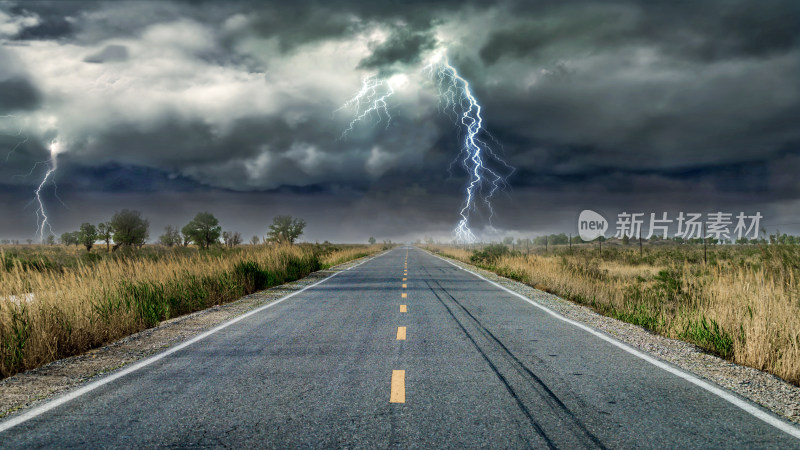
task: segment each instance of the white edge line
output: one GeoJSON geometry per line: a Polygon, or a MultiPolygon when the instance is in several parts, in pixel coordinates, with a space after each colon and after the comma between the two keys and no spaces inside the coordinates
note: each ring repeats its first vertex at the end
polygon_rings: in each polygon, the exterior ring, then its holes
{"type": "Polygon", "coordinates": [[[655,366],[681,378],[725,400],[755,417],[772,426],[800,440],[800,428],[793,425],[732,394],[693,375],[657,359],[584,324],[568,318],[533,300],[519,293],[513,291],[472,271],[458,265],[438,255],[428,252],[428,253],[505,291],[540,309],[558,319],[582,329],[611,344],[655,366]]]}
{"type": "Polygon", "coordinates": [[[276,305],[290,298],[331,279],[340,274],[388,253],[388,251],[363,261],[344,270],[339,271],[317,282],[285,296],[279,299],[236,317],[170,349],[138,362],[108,376],[93,382],[19,415],[0,423],[0,434],[14,427],[107,384],[154,363],[212,335],[244,319],[276,305]]]}

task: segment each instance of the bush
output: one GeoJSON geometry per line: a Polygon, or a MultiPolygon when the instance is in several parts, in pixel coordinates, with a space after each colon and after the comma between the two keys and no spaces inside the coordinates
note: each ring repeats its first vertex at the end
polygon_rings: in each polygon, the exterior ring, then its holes
{"type": "Polygon", "coordinates": [[[510,253],[509,248],[502,244],[489,244],[481,251],[475,251],[469,260],[474,263],[491,265],[504,256],[508,256],[510,253]]]}

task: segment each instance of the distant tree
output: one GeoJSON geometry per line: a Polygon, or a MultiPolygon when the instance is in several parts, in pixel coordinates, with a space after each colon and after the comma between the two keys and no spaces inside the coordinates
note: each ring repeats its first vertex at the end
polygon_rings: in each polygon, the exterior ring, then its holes
{"type": "Polygon", "coordinates": [[[171,225],[165,226],[165,233],[159,237],[159,242],[163,245],[170,247],[176,245],[180,245],[182,242],[182,237],[180,233],[177,228],[171,225]]]}
{"type": "Polygon", "coordinates": [[[78,239],[81,244],[85,246],[89,253],[94,244],[97,239],[97,228],[93,225],[89,223],[83,223],[80,227],[78,234],[78,239]]]}
{"type": "Polygon", "coordinates": [[[250,243],[253,245],[258,245],[260,241],[260,240],[259,236],[255,235],[251,238],[250,243]]]}
{"type": "Polygon", "coordinates": [[[33,243],[33,240],[29,238],[27,240],[26,238],[26,242],[29,246],[30,245],[33,243]]]}
{"type": "Polygon", "coordinates": [[[115,243],[115,249],[119,246],[143,246],[149,236],[149,221],[143,217],[140,211],[124,209],[115,213],[110,222],[113,232],[113,239],[115,243]]]}
{"type": "Polygon", "coordinates": [[[210,213],[206,212],[201,212],[196,215],[194,219],[181,229],[183,235],[202,248],[207,248],[212,244],[218,242],[221,234],[221,227],[217,218],[210,213]]]}
{"type": "Polygon", "coordinates": [[[374,245],[376,242],[376,238],[375,238],[371,236],[372,237],[369,237],[368,241],[370,245],[374,245]]]}
{"type": "Polygon", "coordinates": [[[514,242],[514,238],[510,236],[508,236],[503,239],[503,244],[508,245],[513,245],[514,242]]]}
{"type": "Polygon", "coordinates": [[[288,216],[277,216],[273,219],[273,223],[269,227],[268,236],[268,240],[272,242],[281,243],[285,242],[291,244],[302,234],[306,224],[304,220],[287,215],[288,216]]]}
{"type": "Polygon", "coordinates": [[[112,238],[113,232],[113,228],[109,222],[103,222],[98,224],[97,228],[98,240],[105,242],[107,246],[107,252],[110,251],[110,242],[112,238]]]}
{"type": "Polygon", "coordinates": [[[241,233],[237,232],[224,231],[223,234],[223,240],[226,246],[232,248],[242,243],[241,233]]]}
{"type": "Polygon", "coordinates": [[[63,245],[67,246],[72,245],[79,245],[78,232],[64,232],[59,238],[59,242],[63,245]]]}

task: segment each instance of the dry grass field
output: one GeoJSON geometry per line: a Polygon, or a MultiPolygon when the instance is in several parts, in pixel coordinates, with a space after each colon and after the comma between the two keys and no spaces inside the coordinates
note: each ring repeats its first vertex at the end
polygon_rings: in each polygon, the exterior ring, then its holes
{"type": "Polygon", "coordinates": [[[715,246],[709,249],[708,261],[704,263],[702,247],[687,245],[646,247],[640,256],[638,247],[630,246],[604,247],[602,255],[595,246],[551,247],[549,254],[525,254],[488,247],[480,251],[468,251],[448,246],[428,246],[428,249],[459,260],[473,263],[502,275],[591,307],[601,313],[642,326],[656,333],[688,341],[740,364],[767,371],[795,384],[800,384],[800,245],[740,245],[715,246]]]}
{"type": "Polygon", "coordinates": [[[169,248],[153,246],[112,253],[99,249],[91,253],[77,248],[31,246],[7,247],[0,250],[0,378],[91,349],[155,325],[166,319],[237,299],[246,294],[300,278],[312,272],[380,251],[382,246],[347,246],[317,245],[269,246],[259,245],[230,249],[218,248],[203,252],[193,248],[169,248]]]}

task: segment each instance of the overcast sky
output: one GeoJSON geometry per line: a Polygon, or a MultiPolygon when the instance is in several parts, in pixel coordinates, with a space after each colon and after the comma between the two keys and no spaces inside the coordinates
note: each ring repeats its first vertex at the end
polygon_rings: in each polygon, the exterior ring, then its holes
{"type": "MultiPolygon", "coordinates": [[[[460,137],[450,118],[439,113],[435,87],[420,71],[433,53],[445,48],[452,64],[469,80],[482,107],[486,127],[502,145],[506,161],[518,169],[509,180],[510,189],[496,199],[494,224],[498,235],[530,236],[547,232],[575,232],[578,213],[588,207],[612,217],[619,212],[762,212],[765,227],[800,234],[800,4],[797,0],[733,1],[636,1],[402,2],[297,0],[274,2],[0,2],[0,238],[33,238],[37,223],[32,195],[45,171],[52,141],[59,141],[57,187],[45,185],[43,197],[55,233],[76,229],[82,221],[100,222],[121,208],[141,209],[151,222],[151,238],[156,238],[167,224],[182,226],[200,210],[215,213],[225,229],[263,236],[272,216],[286,213],[307,219],[306,240],[365,241],[368,236],[395,240],[432,236],[447,240],[457,221],[467,174],[448,165],[459,152],[460,137]],[[343,140],[339,138],[353,116],[339,107],[359,90],[364,76],[405,74],[390,103],[391,123],[360,122],[343,140]]],[[[487,233],[485,222],[477,220],[474,230],[487,233]]]]}

